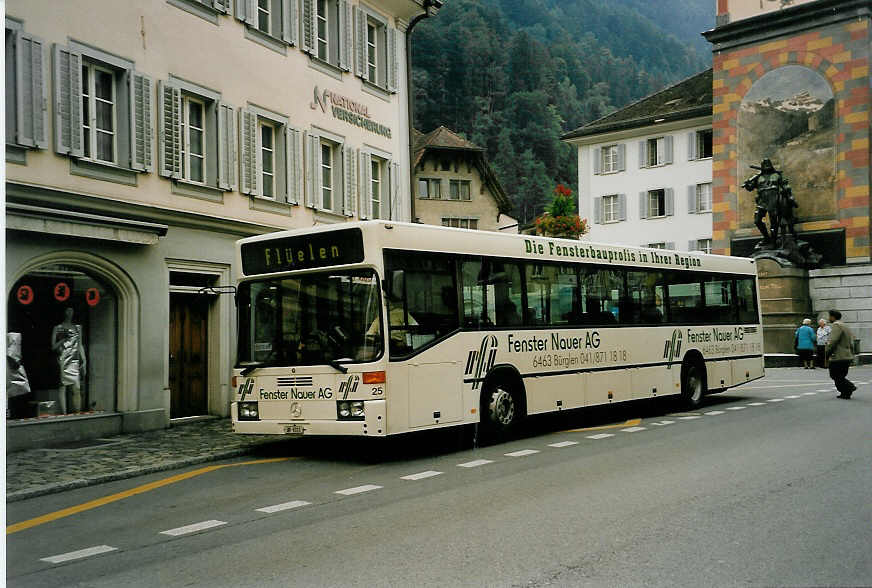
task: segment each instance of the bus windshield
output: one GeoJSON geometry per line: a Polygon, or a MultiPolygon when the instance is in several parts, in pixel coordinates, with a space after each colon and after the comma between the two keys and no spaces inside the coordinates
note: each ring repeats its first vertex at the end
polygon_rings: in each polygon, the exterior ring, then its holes
{"type": "Polygon", "coordinates": [[[320,272],[296,276],[246,282],[240,285],[238,293],[239,321],[239,365],[280,366],[317,365],[340,361],[347,362],[368,362],[380,358],[383,350],[381,315],[381,295],[374,270],[320,272]]]}

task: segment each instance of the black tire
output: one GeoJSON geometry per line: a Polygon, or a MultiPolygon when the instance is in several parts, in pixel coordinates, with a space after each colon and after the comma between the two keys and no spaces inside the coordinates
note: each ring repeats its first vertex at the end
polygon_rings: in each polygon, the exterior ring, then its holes
{"type": "Polygon", "coordinates": [[[495,439],[502,439],[514,431],[523,417],[523,408],[517,390],[503,381],[500,380],[487,384],[482,394],[481,409],[481,425],[486,438],[495,439]]]}
{"type": "Polygon", "coordinates": [[[685,408],[692,409],[698,408],[707,392],[707,381],[704,363],[698,359],[686,359],[682,366],[682,376],[681,399],[685,408]]]}

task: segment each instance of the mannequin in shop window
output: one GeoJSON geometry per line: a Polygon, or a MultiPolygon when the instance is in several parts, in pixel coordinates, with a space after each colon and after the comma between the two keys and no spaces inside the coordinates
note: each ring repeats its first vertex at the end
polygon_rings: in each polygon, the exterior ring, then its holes
{"type": "Polygon", "coordinates": [[[60,376],[59,399],[62,413],[67,413],[67,407],[73,413],[80,412],[82,408],[82,397],[81,388],[86,369],[86,358],[82,338],[82,326],[73,323],[73,308],[65,308],[64,320],[61,324],[54,326],[52,333],[52,349],[58,356],[60,376]]]}

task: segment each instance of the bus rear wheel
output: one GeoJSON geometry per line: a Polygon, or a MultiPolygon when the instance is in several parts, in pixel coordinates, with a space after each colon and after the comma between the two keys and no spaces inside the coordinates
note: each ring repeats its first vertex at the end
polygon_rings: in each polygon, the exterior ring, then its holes
{"type": "Polygon", "coordinates": [[[682,368],[682,401],[686,408],[697,408],[701,403],[707,389],[705,366],[698,360],[692,359],[686,361],[682,368]]]}

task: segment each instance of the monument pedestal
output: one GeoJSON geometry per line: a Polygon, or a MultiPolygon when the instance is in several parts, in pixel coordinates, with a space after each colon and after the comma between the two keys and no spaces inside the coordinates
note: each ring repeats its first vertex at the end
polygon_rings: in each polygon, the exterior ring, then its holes
{"type": "Polygon", "coordinates": [[[764,353],[793,353],[794,334],[804,318],[814,319],[809,291],[809,281],[808,270],[796,267],[784,267],[774,260],[764,258],[757,260],[764,343],[764,353]]]}

